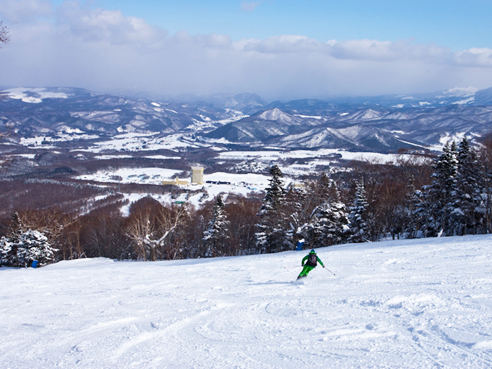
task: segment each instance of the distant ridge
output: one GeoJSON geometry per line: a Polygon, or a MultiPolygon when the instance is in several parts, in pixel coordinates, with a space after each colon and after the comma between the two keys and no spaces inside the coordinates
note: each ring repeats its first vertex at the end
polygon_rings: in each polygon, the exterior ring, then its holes
{"type": "Polygon", "coordinates": [[[491,131],[492,113],[492,88],[477,91],[472,88],[457,88],[425,94],[392,95],[369,97],[340,97],[327,100],[308,99],[267,103],[257,94],[219,94],[201,98],[189,96],[180,100],[173,98],[138,98],[98,93],[78,88],[63,87],[29,88],[18,87],[4,90],[6,97],[0,101],[0,130],[13,129],[18,135],[9,139],[14,143],[20,143],[20,138],[51,137],[60,142],[74,140],[81,141],[127,133],[168,135],[177,134],[211,144],[233,144],[287,148],[335,148],[364,151],[393,152],[403,148],[428,149],[438,147],[451,138],[466,135],[472,138],[481,136],[491,131]]]}

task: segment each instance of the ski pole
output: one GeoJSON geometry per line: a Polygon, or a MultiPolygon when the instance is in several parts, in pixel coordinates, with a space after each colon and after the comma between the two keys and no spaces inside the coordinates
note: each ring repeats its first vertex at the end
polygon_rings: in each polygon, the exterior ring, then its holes
{"type": "Polygon", "coordinates": [[[323,266],[324,269],[331,273],[335,276],[335,273],[334,273],[325,267],[323,266]]]}

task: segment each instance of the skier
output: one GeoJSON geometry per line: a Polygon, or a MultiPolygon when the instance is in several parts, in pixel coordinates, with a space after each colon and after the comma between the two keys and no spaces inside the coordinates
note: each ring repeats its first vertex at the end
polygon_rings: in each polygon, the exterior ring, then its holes
{"type": "Polygon", "coordinates": [[[297,279],[301,279],[302,278],[307,277],[308,273],[317,266],[317,262],[319,262],[322,267],[325,268],[324,264],[322,262],[318,257],[314,249],[312,249],[309,254],[305,256],[302,260],[302,263],[303,269],[299,275],[297,279]]]}

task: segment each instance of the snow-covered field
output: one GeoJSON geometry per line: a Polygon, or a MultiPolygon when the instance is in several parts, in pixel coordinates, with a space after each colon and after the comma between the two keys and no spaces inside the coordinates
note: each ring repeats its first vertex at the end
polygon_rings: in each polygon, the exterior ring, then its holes
{"type": "MultiPolygon", "coordinates": [[[[213,182],[200,185],[191,183],[191,178],[181,178],[188,181],[190,185],[180,185],[181,188],[193,190],[203,189],[209,195],[204,198],[202,191],[192,195],[184,192],[178,198],[172,198],[172,193],[160,194],[134,193],[128,194],[124,194],[125,198],[129,200],[130,204],[123,206],[121,211],[124,216],[128,216],[131,204],[146,196],[150,196],[162,203],[181,202],[187,202],[198,208],[203,205],[203,201],[210,201],[222,193],[224,201],[230,193],[246,196],[252,192],[256,192],[263,191],[269,183],[270,177],[264,175],[251,173],[245,174],[238,174],[217,172],[204,175],[204,181],[213,182]]],[[[142,183],[151,183],[148,178],[138,177],[131,177],[132,180],[141,179],[142,183]]],[[[284,178],[284,184],[287,185],[293,180],[290,178],[284,178]]],[[[99,177],[90,177],[95,179],[104,178],[104,175],[99,177]]],[[[154,184],[159,184],[154,177],[154,184]]],[[[145,168],[141,169],[145,172],[145,168]]]]}
{"type": "Polygon", "coordinates": [[[149,184],[161,184],[163,180],[167,180],[176,174],[182,172],[179,170],[161,168],[152,168],[126,168],[111,170],[105,170],[92,174],[76,176],[75,178],[82,180],[91,180],[101,182],[142,183],[149,184]]]}
{"type": "Polygon", "coordinates": [[[241,160],[246,159],[253,159],[263,161],[272,161],[280,159],[296,158],[305,159],[314,159],[331,155],[340,155],[342,159],[346,160],[375,161],[382,163],[394,162],[402,155],[392,154],[385,154],[365,152],[351,152],[343,150],[333,149],[320,149],[318,150],[309,150],[277,151],[273,150],[267,151],[227,151],[219,153],[219,158],[224,159],[237,159],[241,160]]]}
{"type": "Polygon", "coordinates": [[[492,368],[492,270],[490,266],[492,236],[469,236],[465,237],[396,241],[331,247],[318,250],[320,257],[335,276],[318,266],[303,283],[294,283],[304,252],[211,259],[155,262],[116,262],[106,259],[66,261],[40,269],[0,269],[0,368],[11,368],[296,368],[492,368]]]}
{"type": "MultiPolygon", "coordinates": [[[[245,196],[252,192],[256,192],[263,191],[269,184],[270,176],[252,173],[242,174],[215,172],[216,173],[204,174],[204,181],[213,183],[204,183],[203,185],[191,184],[191,178],[180,178],[183,180],[187,180],[189,184],[180,186],[192,190],[203,189],[207,192],[208,196],[207,200],[211,200],[216,196],[222,193],[226,196],[231,193],[239,194],[245,196]]],[[[125,168],[114,170],[106,170],[91,174],[74,177],[83,180],[92,180],[100,182],[111,182],[151,184],[160,185],[163,180],[169,180],[172,176],[182,171],[162,168],[125,168]]],[[[126,198],[133,202],[137,201],[143,197],[150,196],[161,202],[183,201],[191,203],[196,207],[200,207],[203,193],[199,193],[191,196],[185,193],[173,200],[170,193],[163,195],[158,194],[136,193],[125,194],[126,198]]],[[[288,185],[293,179],[286,177],[284,180],[284,185],[288,185]]],[[[127,215],[129,206],[125,206],[121,211],[127,215]]]]}
{"type": "MultiPolygon", "coordinates": [[[[110,140],[95,143],[93,148],[85,150],[76,150],[79,151],[86,151],[96,153],[110,151],[121,151],[134,152],[151,151],[165,148],[169,150],[187,148],[196,148],[201,146],[189,141],[181,134],[175,134],[162,137],[160,134],[152,133],[142,134],[144,133],[122,133],[122,134],[115,136],[110,140]]],[[[209,145],[203,145],[208,147],[209,145]]]]}

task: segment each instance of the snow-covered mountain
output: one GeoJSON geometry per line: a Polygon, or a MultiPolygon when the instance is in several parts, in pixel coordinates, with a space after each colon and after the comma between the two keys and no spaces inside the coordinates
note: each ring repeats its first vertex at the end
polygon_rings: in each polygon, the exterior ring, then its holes
{"type": "Polygon", "coordinates": [[[207,259],[149,262],[117,262],[104,258],[64,261],[39,269],[0,268],[0,309],[2,316],[0,327],[0,367],[5,368],[240,368],[490,368],[492,361],[492,271],[490,267],[490,235],[349,244],[318,249],[318,255],[330,272],[317,266],[302,283],[293,283],[300,270],[300,262],[305,253],[293,251],[275,254],[207,259]]]}
{"type": "Polygon", "coordinates": [[[277,108],[272,108],[258,113],[246,118],[225,125],[206,135],[206,137],[215,138],[224,138],[232,142],[252,142],[267,141],[276,137],[289,135],[303,131],[306,127],[319,125],[322,121],[317,119],[301,117],[286,113],[277,108]]]}
{"type": "Polygon", "coordinates": [[[334,97],[326,100],[306,99],[283,102],[276,101],[266,106],[267,109],[275,107],[287,112],[292,112],[300,114],[328,115],[334,111],[352,111],[364,108],[393,108],[397,109],[410,108],[422,108],[420,107],[435,108],[447,105],[465,105],[469,106],[492,105],[492,88],[480,90],[471,87],[469,88],[453,88],[443,91],[438,91],[430,93],[373,96],[353,97],[334,97]]]}
{"type": "Polygon", "coordinates": [[[64,141],[68,135],[72,141],[92,141],[126,133],[167,135],[178,134],[205,141],[232,143],[257,146],[270,145],[288,148],[336,148],[356,150],[386,152],[406,148],[437,147],[449,138],[467,135],[471,137],[481,136],[492,131],[492,88],[478,91],[472,88],[446,90],[430,94],[400,95],[365,97],[336,98],[328,100],[297,100],[285,103],[275,102],[267,105],[259,96],[252,94],[228,95],[215,95],[203,98],[187,97],[180,100],[165,98],[160,99],[138,98],[95,93],[87,90],[72,88],[12,88],[3,91],[8,96],[0,101],[0,128],[4,130],[8,128],[17,133],[17,138],[49,137],[64,141]]]}
{"type": "MultiPolygon", "coordinates": [[[[216,107],[211,102],[197,101],[184,103],[179,101],[169,100],[136,99],[129,97],[95,93],[90,91],[74,88],[13,88],[2,91],[7,97],[0,101],[0,126],[11,126],[21,137],[33,137],[39,135],[55,135],[61,132],[73,132],[93,135],[108,136],[124,132],[157,132],[166,134],[179,132],[188,130],[192,131],[196,130],[195,125],[202,127],[207,126],[212,122],[232,119],[241,116],[240,112],[224,106],[216,107]]],[[[250,106],[245,95],[237,96],[238,101],[234,104],[229,101],[229,106],[239,106],[247,111],[250,106]]],[[[257,101],[253,100],[253,106],[262,106],[257,101]]]]}

